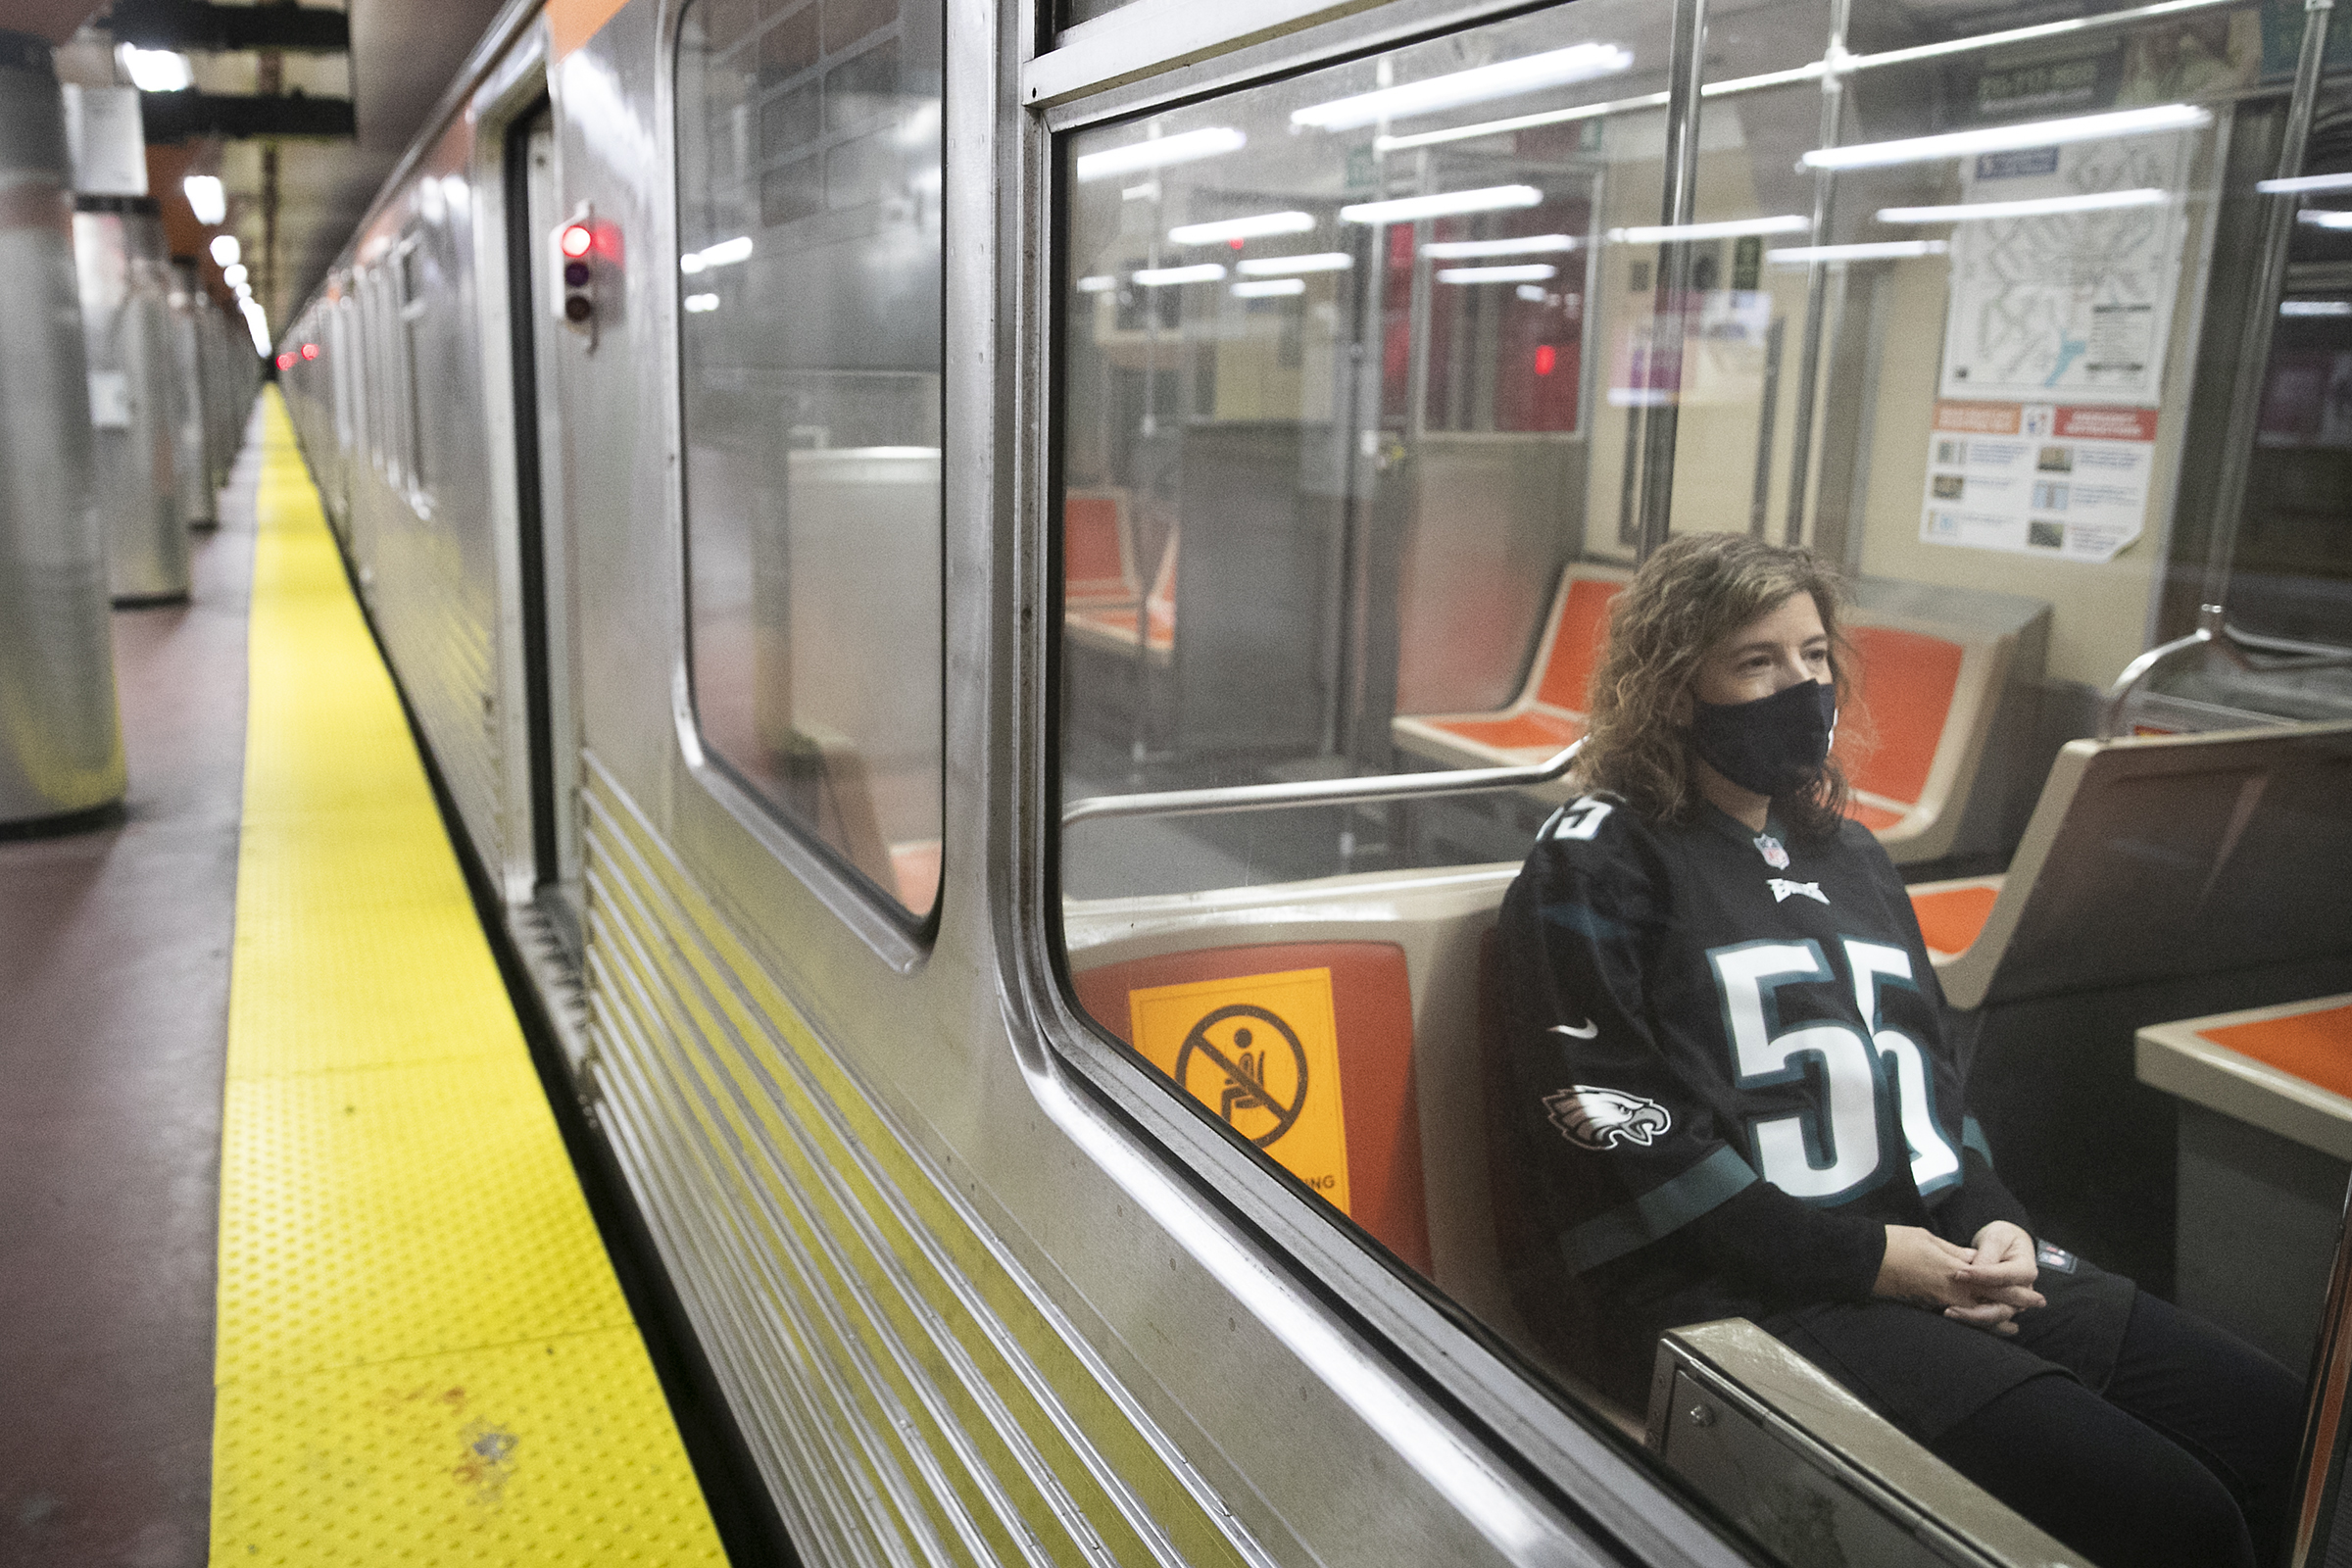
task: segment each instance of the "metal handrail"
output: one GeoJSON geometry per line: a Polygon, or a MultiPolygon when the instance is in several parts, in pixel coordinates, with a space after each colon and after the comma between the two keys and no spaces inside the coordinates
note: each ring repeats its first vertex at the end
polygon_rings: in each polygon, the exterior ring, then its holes
{"type": "Polygon", "coordinates": [[[1062,812],[1064,829],[1082,822],[1119,817],[1195,814],[1311,806],[1360,804],[1529,787],[1552,782],[1566,774],[1583,745],[1581,738],[1543,762],[1524,766],[1456,770],[1091,797],[1069,804],[1062,812]]]}
{"type": "Polygon", "coordinates": [[[2127,665],[2109,691],[2103,704],[2097,739],[2112,739],[2121,733],[2123,715],[2132,696],[2159,667],[2175,662],[2179,655],[2210,647],[2234,667],[2251,674],[2274,674],[2332,667],[2352,667],[2352,652],[2317,649],[2240,631],[2229,625],[2225,606],[2209,604],[2200,607],[2197,626],[2191,633],[2143,653],[2127,665]],[[2260,663],[2248,656],[2247,650],[2271,656],[2260,663]]]}

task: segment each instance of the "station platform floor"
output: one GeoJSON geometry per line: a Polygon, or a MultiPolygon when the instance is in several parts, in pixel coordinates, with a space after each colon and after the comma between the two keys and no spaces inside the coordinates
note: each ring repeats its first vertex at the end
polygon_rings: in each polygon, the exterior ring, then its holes
{"type": "Polygon", "coordinates": [[[394,690],[356,603],[274,390],[257,408],[215,531],[199,539],[189,603],[116,612],[114,634],[131,791],[120,821],[69,837],[0,839],[0,1565],[721,1563],[726,1558],[662,1387],[578,1181],[394,690]]]}

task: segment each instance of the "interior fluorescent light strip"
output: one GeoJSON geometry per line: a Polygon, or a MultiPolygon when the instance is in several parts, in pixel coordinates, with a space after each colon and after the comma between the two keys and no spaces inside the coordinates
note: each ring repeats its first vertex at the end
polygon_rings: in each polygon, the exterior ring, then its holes
{"type": "Polygon", "coordinates": [[[1310,231],[1317,220],[1305,212],[1286,211],[1178,226],[1168,230],[1169,241],[1181,245],[1198,245],[1219,243],[1235,240],[1310,231]]]}
{"type": "Polygon", "coordinates": [[[1185,267],[1139,270],[1132,274],[1133,281],[1141,286],[1153,288],[1223,280],[1227,270],[1221,264],[1199,264],[1185,267]]]}
{"type": "Polygon", "coordinates": [[[2315,210],[2306,210],[2297,215],[2299,222],[2329,230],[2352,229],[2352,211],[2315,210]]]}
{"type": "MultiPolygon", "coordinates": [[[[1520,130],[1667,107],[1670,94],[1656,92],[1604,102],[1513,117],[1468,125],[1403,135],[1379,135],[1374,140],[1375,151],[1386,152],[1498,135],[1520,130]]],[[[1796,68],[1702,84],[1701,98],[1733,95],[1818,79],[1829,72],[1825,62],[1814,62],[1796,68]]]]}
{"type": "Polygon", "coordinates": [[[1209,127],[1082,155],[1076,160],[1075,174],[1079,182],[1089,182],[1116,175],[1191,162],[1240,150],[1248,142],[1244,132],[1230,127],[1209,127]]]}
{"type": "Polygon", "coordinates": [[[1535,282],[1557,276],[1557,268],[1546,264],[1524,264],[1484,267],[1439,269],[1435,274],[1437,282],[1451,284],[1475,284],[1508,282],[1535,282]]]}
{"type": "Polygon", "coordinates": [[[1801,168],[1839,171],[1946,160],[1986,152],[2033,148],[2205,127],[2213,122],[2210,112],[2196,106],[2178,103],[2110,113],[1977,128],[1935,135],[1809,150],[1799,158],[1801,168]]]}
{"type": "Polygon", "coordinates": [[[1246,276],[1273,276],[1345,270],[1352,269],[1352,257],[1347,253],[1315,253],[1300,255],[1249,259],[1236,264],[1236,270],[1246,276]]]}
{"type": "Polygon", "coordinates": [[[1235,283],[1230,290],[1234,296],[1245,298],[1287,296],[1302,294],[1307,286],[1302,277],[1284,277],[1235,283]]]}
{"type": "Polygon", "coordinates": [[[1631,52],[1615,44],[1585,43],[1523,58],[1449,74],[1421,81],[1372,91],[1295,111],[1290,118],[1293,125],[1337,130],[1420,115],[1624,72],[1635,63],[1631,52]]]}
{"type": "Polygon", "coordinates": [[[754,240],[748,236],[737,236],[680,257],[680,271],[689,274],[698,273],[709,269],[738,264],[748,259],[754,251],[754,240]]]}
{"type": "Polygon", "coordinates": [[[2265,194],[2299,194],[2352,189],[2352,172],[2336,172],[2258,181],[2254,189],[2265,194]]]}
{"type": "Polygon", "coordinates": [[[1500,256],[1566,253],[1575,249],[1582,243],[1576,238],[1562,233],[1485,240],[1440,241],[1420,246],[1420,254],[1435,259],[1466,259],[1500,256]]]}
{"type": "Polygon", "coordinates": [[[1077,292],[1088,294],[1108,292],[1116,289],[1117,281],[1114,276],[1098,274],[1080,277],[1074,285],[1077,292]]]}
{"type": "Polygon", "coordinates": [[[1771,217],[1671,225],[1631,226],[1607,230],[1606,238],[1613,243],[1646,244],[1810,231],[1812,219],[1799,215],[1781,215],[1771,217]]]}
{"type": "Polygon", "coordinates": [[[1367,224],[1408,221],[1477,212],[1533,207],[1542,203],[1543,193],[1533,186],[1515,184],[1342,206],[1339,215],[1343,220],[1367,224]]]}
{"type": "Polygon", "coordinates": [[[226,210],[225,192],[221,179],[218,175],[196,174],[187,176],[182,180],[183,190],[193,215],[199,224],[206,226],[216,226],[224,220],[226,210]]]}
{"type": "Polygon", "coordinates": [[[2280,303],[2279,315],[2289,317],[2352,317],[2352,301],[2334,300],[2285,300],[2280,303]]]}
{"type": "Polygon", "coordinates": [[[1764,258],[1768,265],[1792,267],[1831,262],[1907,259],[1947,254],[1949,243],[1939,240],[1911,240],[1781,248],[1767,251],[1764,258]]]}
{"type": "Polygon", "coordinates": [[[1881,209],[1876,215],[1879,221],[1892,223],[1926,223],[2025,218],[2161,205],[2169,199],[2166,192],[2151,187],[2124,191],[2002,202],[1881,209]]]}

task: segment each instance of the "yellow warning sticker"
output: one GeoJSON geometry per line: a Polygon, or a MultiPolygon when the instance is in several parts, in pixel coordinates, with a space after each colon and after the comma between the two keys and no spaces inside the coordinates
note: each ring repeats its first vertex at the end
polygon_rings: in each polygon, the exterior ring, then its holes
{"type": "Polygon", "coordinates": [[[1315,968],[1132,990],[1128,997],[1134,1045],[1150,1061],[1334,1205],[1348,1213],[1349,1196],[1332,984],[1329,968],[1315,968]]]}

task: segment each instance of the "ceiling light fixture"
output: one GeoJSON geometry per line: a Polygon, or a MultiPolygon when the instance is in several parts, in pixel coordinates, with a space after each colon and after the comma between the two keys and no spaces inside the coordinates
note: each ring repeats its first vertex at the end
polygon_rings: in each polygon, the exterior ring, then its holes
{"type": "Polygon", "coordinates": [[[1076,159],[1075,172],[1078,182],[1090,182],[1119,174],[1172,166],[1237,151],[1248,143],[1243,131],[1227,127],[1209,127],[1082,155],[1076,159]]]}
{"type": "Polygon", "coordinates": [[[1557,268],[1547,264],[1522,264],[1517,265],[1442,269],[1437,270],[1435,276],[1437,282],[1458,285],[1508,282],[1536,282],[1557,276],[1557,268]]]}
{"type": "Polygon", "coordinates": [[[1236,271],[1247,276],[1273,276],[1344,270],[1352,269],[1353,259],[1347,253],[1314,253],[1245,260],[1236,264],[1236,271]]]}
{"type": "Polygon", "coordinates": [[[1768,265],[1793,267],[1821,263],[1906,259],[1943,255],[1948,252],[1948,242],[1940,240],[1911,240],[1781,248],[1767,251],[1764,258],[1768,265]]]}
{"type": "Polygon", "coordinates": [[[1484,240],[1440,241],[1422,245],[1419,254],[1434,259],[1465,259],[1516,255],[1556,254],[1576,250],[1582,241],[1561,233],[1484,240]]]}
{"type": "Polygon", "coordinates": [[[1615,44],[1584,43],[1524,58],[1448,74],[1418,82],[1384,88],[1295,111],[1290,118],[1293,125],[1341,130],[1495,99],[1625,72],[1635,63],[1631,52],[1615,44]]]}
{"type": "Polygon", "coordinates": [[[1817,149],[1803,153],[1798,164],[1804,169],[1838,171],[1938,161],[1987,152],[2042,148],[2089,140],[2110,139],[2204,127],[2213,122],[2210,111],[2193,105],[2178,103],[2110,113],[1977,128],[1935,135],[1817,149]]]}
{"type": "Polygon", "coordinates": [[[1543,193],[1533,186],[1515,184],[1342,206],[1339,215],[1343,220],[1370,224],[1407,221],[1478,212],[1534,207],[1543,202],[1543,193]]]}
{"type": "Polygon", "coordinates": [[[1780,215],[1759,218],[1666,225],[1631,226],[1607,230],[1606,238],[1613,243],[1646,244],[1810,231],[1812,219],[1799,215],[1780,215]]]}
{"type": "Polygon", "coordinates": [[[1307,285],[1302,277],[1285,277],[1234,283],[1231,289],[1232,294],[1241,298],[1251,298],[1302,295],[1307,285]]]}
{"type": "Polygon", "coordinates": [[[2132,190],[2026,200],[1923,207],[1880,209],[1876,216],[1879,221],[1890,223],[1925,223],[2031,218],[2162,205],[2169,199],[2166,192],[2152,187],[2132,190]]]}
{"type": "Polygon", "coordinates": [[[1200,264],[1184,267],[1139,270],[1132,274],[1133,281],[1141,286],[1153,288],[1223,280],[1227,270],[1220,264],[1200,264]]]}
{"type": "Polygon", "coordinates": [[[183,191],[198,224],[216,227],[225,220],[226,198],[222,182],[218,175],[198,174],[183,178],[183,191]]]}
{"type": "Polygon", "coordinates": [[[1181,245],[1203,245],[1274,235],[1304,232],[1315,228],[1316,220],[1305,212],[1286,211],[1178,226],[1168,230],[1169,241],[1181,245]]]}

